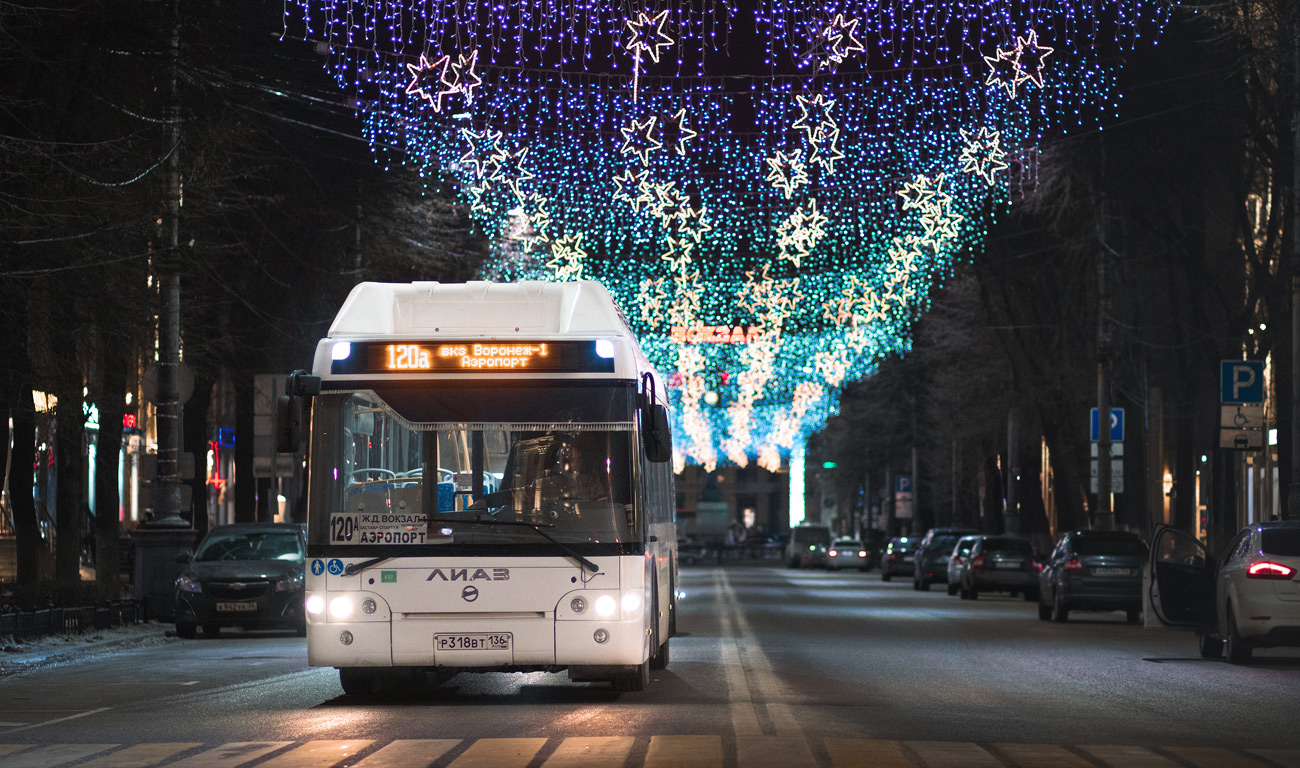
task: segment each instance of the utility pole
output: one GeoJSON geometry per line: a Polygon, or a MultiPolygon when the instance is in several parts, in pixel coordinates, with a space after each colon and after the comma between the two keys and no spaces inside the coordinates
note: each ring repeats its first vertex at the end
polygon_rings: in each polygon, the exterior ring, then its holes
{"type": "Polygon", "coordinates": [[[1300,205],[1300,194],[1297,190],[1297,185],[1300,181],[1300,15],[1293,10],[1292,24],[1293,30],[1293,115],[1292,122],[1293,170],[1291,197],[1293,216],[1292,230],[1291,291],[1291,471],[1287,502],[1283,514],[1284,518],[1294,520],[1300,519],[1300,205]]]}
{"type": "Polygon", "coordinates": [[[154,498],[154,517],[151,526],[177,528],[188,527],[191,523],[182,517],[181,439],[180,282],[179,228],[181,185],[179,159],[181,132],[178,83],[180,37],[179,0],[173,0],[169,112],[171,150],[169,158],[165,249],[157,255],[156,264],[161,306],[158,319],[157,408],[157,492],[154,498]]]}
{"type": "Polygon", "coordinates": [[[1112,340],[1112,331],[1110,323],[1110,300],[1107,282],[1106,264],[1107,256],[1103,249],[1098,266],[1099,305],[1098,310],[1098,371],[1097,388],[1098,416],[1097,465],[1098,469],[1097,484],[1097,505],[1094,524],[1098,530],[1109,531],[1115,528],[1114,512],[1112,507],[1110,455],[1111,451],[1110,406],[1110,360],[1112,340]]]}

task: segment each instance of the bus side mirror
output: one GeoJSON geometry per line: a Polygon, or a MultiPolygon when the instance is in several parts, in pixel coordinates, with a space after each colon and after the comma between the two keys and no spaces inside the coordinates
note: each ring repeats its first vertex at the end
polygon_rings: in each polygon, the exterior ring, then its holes
{"type": "Polygon", "coordinates": [[[668,411],[666,406],[659,404],[653,404],[646,407],[643,411],[643,445],[648,461],[659,463],[669,461],[672,456],[671,436],[668,411]]]}
{"type": "Polygon", "coordinates": [[[297,453],[301,451],[307,416],[307,398],[319,394],[321,385],[320,378],[300,370],[292,373],[286,380],[285,394],[277,398],[276,423],[276,451],[282,453],[297,453]]]}

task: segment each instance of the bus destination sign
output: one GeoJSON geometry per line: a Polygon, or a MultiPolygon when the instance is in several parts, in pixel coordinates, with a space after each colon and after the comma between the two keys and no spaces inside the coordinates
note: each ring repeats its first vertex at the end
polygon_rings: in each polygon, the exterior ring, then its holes
{"type": "Polygon", "coordinates": [[[584,341],[480,341],[448,341],[352,342],[345,347],[346,356],[336,352],[331,368],[333,374],[417,373],[456,373],[460,374],[549,372],[576,373],[582,372],[611,373],[615,371],[610,342],[584,341]]]}

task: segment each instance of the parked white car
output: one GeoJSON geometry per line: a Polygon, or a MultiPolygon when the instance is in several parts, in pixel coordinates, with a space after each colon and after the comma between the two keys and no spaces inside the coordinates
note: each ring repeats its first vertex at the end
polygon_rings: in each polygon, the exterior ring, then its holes
{"type": "Polygon", "coordinates": [[[1254,648],[1300,646],[1300,521],[1270,521],[1252,524],[1241,530],[1216,563],[1202,544],[1188,534],[1166,526],[1159,526],[1153,536],[1150,558],[1152,604],[1158,619],[1166,625],[1192,627],[1198,635],[1201,657],[1217,658],[1226,651],[1228,661],[1235,664],[1249,663],[1254,648]]]}

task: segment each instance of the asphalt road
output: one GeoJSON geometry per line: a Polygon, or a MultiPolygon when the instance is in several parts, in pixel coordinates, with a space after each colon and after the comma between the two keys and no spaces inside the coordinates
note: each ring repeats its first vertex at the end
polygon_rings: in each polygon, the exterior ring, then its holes
{"type": "Polygon", "coordinates": [[[361,768],[412,766],[463,768],[573,768],[698,766],[705,768],[1033,765],[1124,766],[1300,766],[1300,648],[1257,651],[1254,665],[1239,667],[1198,658],[1192,635],[1127,625],[1121,613],[1074,613],[1067,625],[1039,621],[1033,603],[991,594],[972,602],[911,588],[910,580],[883,583],[875,573],[799,571],[759,563],[682,569],[679,636],[672,641],[670,664],[644,693],[615,693],[604,685],[570,682],[564,674],[462,674],[435,690],[414,691],[389,703],[358,702],[343,694],[334,670],[308,668],[303,640],[291,635],[228,633],[217,639],[166,639],[51,663],[0,679],[0,766],[267,766],[279,768],[360,764],[361,768]]]}

